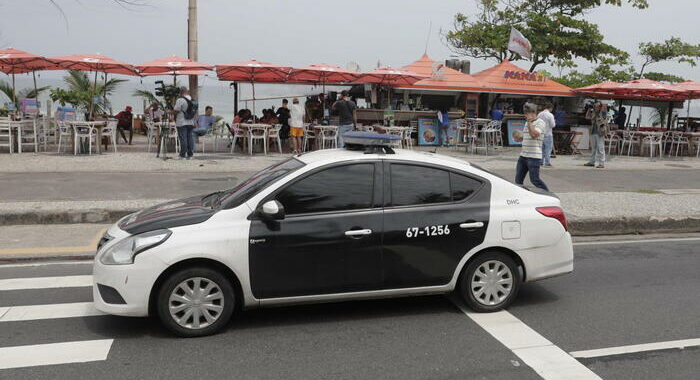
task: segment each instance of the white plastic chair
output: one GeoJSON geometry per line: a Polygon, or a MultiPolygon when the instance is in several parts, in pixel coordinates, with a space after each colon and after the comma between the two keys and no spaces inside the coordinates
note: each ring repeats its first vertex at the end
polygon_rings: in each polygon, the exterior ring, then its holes
{"type": "Polygon", "coordinates": [[[620,156],[624,151],[626,145],[628,149],[627,151],[627,155],[630,156],[634,148],[634,146],[639,145],[641,141],[639,136],[636,132],[630,131],[623,131],[623,135],[622,142],[620,150],[620,156]]]}
{"type": "Polygon", "coordinates": [[[243,140],[242,151],[245,146],[245,142],[249,137],[248,128],[241,128],[241,124],[236,123],[231,126],[231,130],[233,134],[230,153],[234,153],[235,148],[237,144],[238,140],[243,140]]]}
{"type": "Polygon", "coordinates": [[[64,137],[69,140],[72,136],[72,127],[65,121],[59,121],[61,120],[57,121],[58,134],[57,153],[61,153],[61,146],[64,139],[64,137]]]}
{"type": "Polygon", "coordinates": [[[159,128],[156,126],[154,122],[148,121],[146,122],[145,122],[147,134],[147,142],[148,140],[147,151],[150,152],[151,150],[151,146],[152,144],[156,144],[157,138],[159,132],[159,128]]]}
{"type": "MultiPolygon", "coordinates": [[[[102,131],[102,138],[106,137],[109,138],[109,141],[113,147],[115,153],[117,153],[117,130],[118,120],[109,120],[103,128],[102,131]]],[[[149,152],[150,150],[150,139],[149,141],[149,152]]],[[[97,142],[100,143],[102,142],[97,142]]]]}
{"type": "Polygon", "coordinates": [[[649,134],[644,136],[641,142],[641,148],[640,155],[643,151],[645,146],[649,149],[649,154],[650,160],[654,156],[654,152],[657,147],[658,149],[658,154],[660,158],[663,154],[663,133],[655,133],[649,134]]]}
{"type": "Polygon", "coordinates": [[[314,140],[315,143],[317,137],[315,131],[310,127],[304,127],[304,132],[302,148],[302,152],[307,151],[310,146],[309,145],[309,140],[314,140]]]}
{"type": "MultiPolygon", "coordinates": [[[[671,150],[672,152],[675,145],[675,156],[679,156],[679,150],[682,155],[683,152],[682,147],[685,147],[688,152],[690,147],[690,142],[688,137],[684,136],[683,132],[678,131],[674,131],[672,134],[672,139],[671,150]]],[[[670,151],[669,157],[671,153],[670,151]]]]}
{"type": "Polygon", "coordinates": [[[604,138],[604,142],[607,147],[608,151],[608,156],[610,156],[612,151],[613,146],[615,149],[617,154],[619,154],[620,150],[621,139],[617,134],[613,132],[609,132],[604,138]]]}
{"type": "Polygon", "coordinates": [[[82,139],[88,139],[88,154],[92,154],[93,140],[96,144],[100,143],[97,141],[97,131],[95,127],[86,125],[72,125],[74,132],[74,155],[78,155],[78,149],[82,139]]]}
{"type": "Polygon", "coordinates": [[[38,133],[36,120],[23,120],[15,123],[19,123],[20,127],[16,129],[18,133],[18,153],[24,151],[23,146],[28,146],[33,147],[35,153],[38,152],[38,133]]]}
{"type": "Polygon", "coordinates": [[[280,124],[276,124],[275,126],[269,128],[267,132],[267,144],[269,145],[272,143],[276,143],[278,147],[280,155],[282,152],[282,141],[280,137],[280,131],[282,126],[280,124]]]}
{"type": "Polygon", "coordinates": [[[256,142],[257,141],[261,143],[263,147],[264,154],[267,155],[267,146],[266,142],[267,136],[267,126],[253,124],[248,126],[249,140],[248,149],[249,147],[249,155],[253,155],[253,149],[256,142]]]}
{"type": "Polygon", "coordinates": [[[337,127],[323,127],[320,131],[320,149],[326,149],[327,143],[331,149],[338,147],[338,131],[337,127]]]}
{"type": "Polygon", "coordinates": [[[10,127],[10,123],[9,119],[5,120],[0,120],[0,148],[5,146],[9,148],[9,153],[13,153],[12,131],[12,128],[10,127]]]}

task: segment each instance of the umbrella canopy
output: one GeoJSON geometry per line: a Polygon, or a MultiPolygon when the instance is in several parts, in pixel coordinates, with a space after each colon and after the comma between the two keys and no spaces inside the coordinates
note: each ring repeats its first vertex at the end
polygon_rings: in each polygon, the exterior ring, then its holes
{"type": "Polygon", "coordinates": [[[685,90],[660,82],[647,79],[639,79],[621,83],[611,89],[610,92],[621,95],[659,96],[682,96],[685,90]]]}
{"type": "Polygon", "coordinates": [[[471,75],[483,84],[487,91],[495,93],[552,96],[573,96],[575,95],[572,89],[548,78],[544,75],[534,72],[530,72],[517,66],[508,60],[507,59],[495,66],[471,75]]]}
{"type": "Polygon", "coordinates": [[[188,76],[191,75],[202,76],[206,76],[207,74],[201,71],[193,70],[182,70],[178,71],[176,70],[174,71],[161,72],[153,73],[143,73],[140,75],[145,76],[173,76],[184,75],[188,76]]]}
{"type": "Polygon", "coordinates": [[[611,91],[616,88],[621,84],[617,82],[607,81],[599,83],[579,88],[576,89],[577,92],[606,92],[611,91]]]}
{"type": "Polygon", "coordinates": [[[147,62],[136,66],[142,74],[150,74],[163,73],[167,74],[170,72],[177,71],[177,75],[203,75],[201,74],[185,74],[180,71],[205,70],[213,70],[214,66],[208,64],[197,62],[185,58],[174,56],[162,58],[147,62]]]}
{"type": "Polygon", "coordinates": [[[238,62],[222,65],[217,65],[216,70],[219,80],[225,81],[256,82],[267,82],[278,83],[285,82],[292,68],[287,66],[278,65],[253,59],[253,60],[238,62]]]}
{"type": "Polygon", "coordinates": [[[410,85],[420,80],[428,77],[428,76],[405,70],[388,67],[379,68],[369,72],[361,74],[355,83],[371,83],[383,85],[399,86],[402,85],[410,85]]]}
{"type": "Polygon", "coordinates": [[[428,76],[427,78],[418,81],[411,85],[401,86],[402,89],[411,89],[445,91],[466,92],[470,91],[475,92],[481,92],[485,91],[481,82],[470,75],[437,63],[424,53],[421,58],[410,64],[401,68],[405,70],[428,76]]]}
{"type": "Polygon", "coordinates": [[[687,95],[692,99],[696,99],[700,98],[700,82],[690,80],[676,84],[672,87],[686,91],[687,95]]]}
{"type": "Polygon", "coordinates": [[[64,69],[69,70],[92,71],[99,72],[138,76],[138,72],[135,67],[130,64],[117,61],[111,58],[102,55],[94,54],[77,54],[68,56],[54,57],[50,58],[51,61],[55,62],[64,69]]]}
{"type": "Polygon", "coordinates": [[[32,54],[24,51],[11,48],[6,49],[0,49],[0,71],[8,74],[25,73],[42,70],[60,69],[60,67],[48,59],[44,57],[32,54]]]}
{"type": "Polygon", "coordinates": [[[351,82],[358,78],[361,74],[335,65],[323,64],[313,64],[308,66],[297,68],[293,68],[290,73],[288,80],[292,82],[307,82],[327,84],[351,82]]]}

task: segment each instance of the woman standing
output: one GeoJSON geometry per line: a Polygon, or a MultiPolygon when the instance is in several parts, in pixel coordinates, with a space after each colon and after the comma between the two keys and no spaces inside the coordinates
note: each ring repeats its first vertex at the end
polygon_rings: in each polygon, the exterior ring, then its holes
{"type": "Polygon", "coordinates": [[[289,121],[290,129],[290,135],[292,140],[293,148],[293,154],[300,154],[302,146],[302,139],[304,135],[304,127],[303,123],[304,117],[304,109],[302,105],[300,105],[298,98],[293,98],[292,105],[290,108],[290,117],[289,121]]]}

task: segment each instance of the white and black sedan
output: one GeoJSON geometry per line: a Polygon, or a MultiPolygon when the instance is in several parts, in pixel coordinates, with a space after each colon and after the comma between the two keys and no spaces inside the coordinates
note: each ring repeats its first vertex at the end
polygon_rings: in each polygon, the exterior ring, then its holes
{"type": "Polygon", "coordinates": [[[97,309],[115,315],[134,316],[157,315],[168,329],[180,336],[209,335],[225,327],[234,311],[265,306],[455,292],[476,312],[500,311],[514,301],[522,284],[573,271],[573,247],[559,199],[548,193],[538,193],[516,185],[464,161],[435,154],[387,148],[364,150],[324,150],[292,157],[256,173],[232,189],[162,204],[130,215],[110,227],[99,244],[94,266],[93,300],[97,309]]]}

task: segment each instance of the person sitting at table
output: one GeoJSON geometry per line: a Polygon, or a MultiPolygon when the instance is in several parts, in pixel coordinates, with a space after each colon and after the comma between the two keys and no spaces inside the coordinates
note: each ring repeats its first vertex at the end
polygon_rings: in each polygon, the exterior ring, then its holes
{"type": "Polygon", "coordinates": [[[625,107],[620,107],[618,111],[615,113],[614,118],[614,124],[616,124],[618,128],[618,129],[622,130],[626,127],[625,126],[627,120],[626,109],[625,107]]]}
{"type": "Polygon", "coordinates": [[[160,122],[162,119],[164,115],[164,111],[160,108],[159,104],[155,102],[153,102],[151,106],[145,111],[146,120],[152,122],[160,122]]]}
{"type": "Polygon", "coordinates": [[[132,124],[133,120],[132,107],[130,106],[126,106],[125,110],[120,112],[115,116],[118,121],[117,128],[125,143],[132,144],[133,131],[132,124]],[[129,138],[127,142],[124,130],[129,130],[129,138]]]}
{"type": "Polygon", "coordinates": [[[289,123],[290,113],[289,107],[287,99],[282,99],[282,106],[277,109],[276,115],[280,124],[282,125],[280,132],[280,138],[284,141],[284,145],[286,145],[286,141],[289,137],[290,129],[289,123]]]}
{"type": "Polygon", "coordinates": [[[198,139],[201,136],[205,136],[212,127],[216,121],[216,119],[213,115],[213,108],[210,106],[205,106],[205,114],[198,116],[195,120],[195,129],[193,130],[193,134],[195,137],[195,142],[199,142],[198,139]]]}

